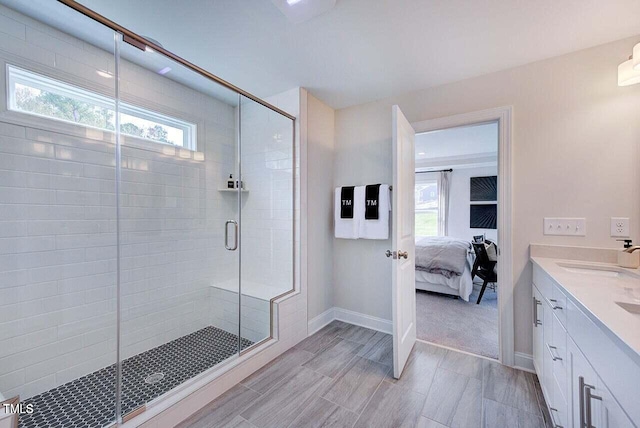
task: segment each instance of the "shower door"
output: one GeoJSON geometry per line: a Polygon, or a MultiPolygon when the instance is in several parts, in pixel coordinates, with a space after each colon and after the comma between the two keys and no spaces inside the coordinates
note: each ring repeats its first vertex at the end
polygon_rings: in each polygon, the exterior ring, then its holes
{"type": "Polygon", "coordinates": [[[241,336],[252,343],[258,343],[272,336],[271,311],[271,300],[293,290],[295,229],[294,224],[295,216],[294,197],[296,174],[296,155],[294,141],[294,121],[273,110],[241,95],[239,116],[240,122],[240,138],[239,153],[241,177],[245,188],[241,195],[240,280],[241,336]]]}
{"type": "Polygon", "coordinates": [[[119,240],[120,414],[126,419],[171,390],[272,337],[272,299],[293,290],[294,242],[294,182],[297,172],[293,120],[210,79],[165,56],[158,47],[122,37],[118,44],[119,108],[118,161],[119,240]]]}
{"type": "Polygon", "coordinates": [[[123,37],[119,44],[119,146],[120,150],[119,205],[120,320],[121,412],[123,418],[186,381],[237,355],[244,344],[240,339],[239,280],[240,214],[238,108],[238,95],[160,53],[151,46],[123,37]]]}

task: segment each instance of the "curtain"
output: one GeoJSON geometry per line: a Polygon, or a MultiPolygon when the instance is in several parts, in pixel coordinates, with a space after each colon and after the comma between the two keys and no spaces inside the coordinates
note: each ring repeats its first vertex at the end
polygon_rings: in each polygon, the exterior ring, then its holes
{"type": "Polygon", "coordinates": [[[449,200],[451,171],[441,171],[438,183],[439,202],[438,207],[438,236],[447,236],[448,234],[449,200]]]}

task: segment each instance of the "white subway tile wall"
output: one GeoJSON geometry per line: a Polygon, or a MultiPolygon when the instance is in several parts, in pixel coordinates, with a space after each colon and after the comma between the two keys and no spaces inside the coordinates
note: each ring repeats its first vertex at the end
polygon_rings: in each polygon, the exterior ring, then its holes
{"type": "MultiPolygon", "coordinates": [[[[256,343],[269,337],[270,333],[270,301],[246,295],[243,294],[240,309],[241,323],[241,337],[256,343]]],[[[238,293],[212,286],[211,291],[211,325],[215,326],[223,330],[237,334],[238,328],[238,293]]]]}
{"type": "MultiPolygon", "coordinates": [[[[114,135],[107,132],[6,112],[5,84],[1,84],[0,99],[0,390],[6,396],[27,398],[115,362],[117,250],[114,135]]],[[[160,111],[198,123],[198,153],[156,144],[142,144],[123,136],[120,237],[122,308],[122,357],[134,355],[210,325],[221,298],[215,291],[215,284],[238,278],[237,254],[223,249],[224,220],[237,217],[236,197],[218,191],[235,167],[236,108],[124,60],[120,69],[122,98],[130,103],[141,102],[160,111]]],[[[0,78],[4,82],[6,62],[103,91],[114,84],[96,74],[96,70],[114,72],[113,55],[0,5],[0,78]]],[[[291,267],[276,261],[279,257],[291,266],[291,201],[291,187],[279,173],[285,163],[280,155],[262,153],[262,175],[251,175],[249,163],[244,169],[250,192],[247,203],[245,238],[247,275],[291,287],[291,267]]],[[[247,335],[268,337],[268,307],[247,298],[243,315],[247,335]]],[[[291,146],[291,131],[282,130],[283,144],[291,146]]],[[[226,329],[238,331],[238,320],[225,322],[226,329]]],[[[234,305],[227,297],[226,308],[234,305]]]]}
{"type": "MultiPolygon", "coordinates": [[[[270,336],[270,300],[294,288],[293,268],[294,218],[293,134],[292,121],[255,102],[244,100],[241,105],[241,150],[242,178],[247,192],[242,193],[241,232],[241,285],[242,293],[240,309],[241,336],[257,343],[270,336]]],[[[211,324],[226,331],[237,332],[238,319],[237,292],[230,291],[238,285],[220,284],[220,288],[214,286],[211,291],[212,299],[211,324]]]]}
{"type": "Polygon", "coordinates": [[[260,283],[281,290],[275,296],[293,288],[293,249],[294,235],[293,220],[294,148],[292,144],[293,136],[293,127],[289,120],[261,105],[251,102],[243,102],[241,107],[242,161],[243,180],[250,191],[243,206],[242,215],[242,278],[251,282],[260,283]]]}

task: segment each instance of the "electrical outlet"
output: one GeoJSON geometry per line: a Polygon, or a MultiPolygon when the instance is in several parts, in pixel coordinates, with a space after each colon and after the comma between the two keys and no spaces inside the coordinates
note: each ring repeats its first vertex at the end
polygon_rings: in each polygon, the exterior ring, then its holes
{"type": "Polygon", "coordinates": [[[611,231],[611,237],[629,237],[630,233],[629,228],[629,218],[617,217],[612,217],[610,225],[611,231]]]}
{"type": "Polygon", "coordinates": [[[543,226],[545,235],[581,236],[586,236],[586,218],[544,218],[543,226]]]}

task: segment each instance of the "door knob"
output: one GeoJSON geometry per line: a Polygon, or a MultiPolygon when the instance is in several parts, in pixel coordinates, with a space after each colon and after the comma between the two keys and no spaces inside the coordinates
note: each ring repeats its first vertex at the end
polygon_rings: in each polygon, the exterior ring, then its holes
{"type": "Polygon", "coordinates": [[[386,250],[385,254],[387,258],[392,257],[393,254],[391,250],[386,250]]]}
{"type": "Polygon", "coordinates": [[[398,251],[398,258],[401,258],[408,259],[408,253],[407,251],[401,252],[403,251],[398,251]]]}

